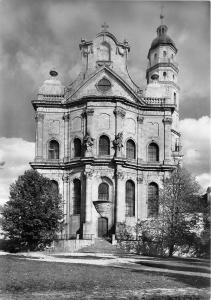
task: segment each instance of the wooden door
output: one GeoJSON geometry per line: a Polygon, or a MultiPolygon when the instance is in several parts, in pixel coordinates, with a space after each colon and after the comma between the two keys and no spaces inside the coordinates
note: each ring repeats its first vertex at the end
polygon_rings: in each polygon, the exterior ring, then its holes
{"type": "Polygon", "coordinates": [[[99,219],[98,217],[98,237],[106,237],[108,233],[108,220],[105,218],[100,217],[99,219]]]}

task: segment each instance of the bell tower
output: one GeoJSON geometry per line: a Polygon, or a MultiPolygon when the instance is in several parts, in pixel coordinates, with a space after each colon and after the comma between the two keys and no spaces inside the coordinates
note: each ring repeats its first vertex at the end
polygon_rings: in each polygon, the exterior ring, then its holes
{"type": "Polygon", "coordinates": [[[158,82],[166,88],[166,96],[172,100],[170,101],[176,105],[176,110],[180,109],[179,108],[179,88],[177,84],[178,74],[179,70],[178,68],[178,64],[175,59],[176,58],[177,50],[176,46],[173,40],[167,35],[168,27],[164,23],[164,15],[161,13],[160,17],[161,23],[157,30],[157,37],[152,41],[151,46],[149,50],[147,58],[148,58],[148,66],[146,72],[147,85],[153,81],[153,74],[158,74],[158,82]]]}

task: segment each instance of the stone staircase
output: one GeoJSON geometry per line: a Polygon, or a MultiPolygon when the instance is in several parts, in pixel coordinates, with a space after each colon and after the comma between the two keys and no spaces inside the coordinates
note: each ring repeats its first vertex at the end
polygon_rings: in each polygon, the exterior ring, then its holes
{"type": "Polygon", "coordinates": [[[91,245],[78,250],[77,252],[84,253],[99,253],[116,255],[120,255],[126,253],[118,247],[119,246],[113,245],[109,242],[104,239],[96,238],[93,244],[91,245]]]}

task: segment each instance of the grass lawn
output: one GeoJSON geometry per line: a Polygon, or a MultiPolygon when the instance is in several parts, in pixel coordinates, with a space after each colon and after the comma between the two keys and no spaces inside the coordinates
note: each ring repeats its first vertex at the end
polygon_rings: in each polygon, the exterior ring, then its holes
{"type": "MultiPolygon", "coordinates": [[[[119,298],[115,295],[127,293],[129,291],[135,291],[140,289],[173,288],[185,288],[189,287],[200,288],[209,288],[209,279],[204,278],[172,274],[157,273],[119,268],[101,266],[73,264],[53,262],[45,262],[28,260],[9,255],[0,256],[0,289],[2,293],[12,293],[19,294],[21,298],[8,298],[0,297],[0,299],[87,299],[140,299],[135,297],[123,297],[119,298]],[[21,293],[37,293],[37,298],[30,297],[26,298],[21,293]],[[110,292],[111,298],[99,298],[101,294],[110,292]],[[52,295],[48,297],[43,295],[39,297],[38,293],[54,293],[56,298],[52,295]],[[57,292],[63,292],[63,298],[56,295],[57,292]],[[89,298],[82,298],[89,294],[96,295],[89,298]],[[66,298],[64,293],[69,293],[66,298]]],[[[154,298],[140,298],[143,299],[156,299],[154,298]]],[[[197,299],[207,299],[205,298],[194,298],[197,299]]]]}

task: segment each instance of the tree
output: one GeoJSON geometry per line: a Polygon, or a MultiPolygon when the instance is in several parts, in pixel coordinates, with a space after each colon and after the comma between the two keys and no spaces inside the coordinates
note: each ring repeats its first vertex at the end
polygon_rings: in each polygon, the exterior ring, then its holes
{"type": "Polygon", "coordinates": [[[167,247],[169,256],[173,255],[176,246],[182,246],[186,245],[189,246],[194,243],[195,233],[194,228],[197,224],[199,216],[197,211],[200,188],[199,184],[195,180],[185,169],[178,166],[165,180],[159,196],[159,220],[164,242],[166,247],[167,247]]]}
{"type": "Polygon", "coordinates": [[[55,186],[52,181],[34,170],[28,170],[21,176],[19,176],[17,181],[10,186],[10,199],[4,206],[2,212],[2,227],[7,237],[12,240],[18,249],[23,249],[34,250],[41,249],[50,244],[55,239],[56,233],[60,228],[60,220],[62,219],[61,202],[61,197],[58,192],[58,190],[55,186]]]}

